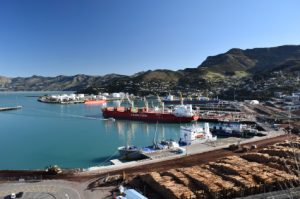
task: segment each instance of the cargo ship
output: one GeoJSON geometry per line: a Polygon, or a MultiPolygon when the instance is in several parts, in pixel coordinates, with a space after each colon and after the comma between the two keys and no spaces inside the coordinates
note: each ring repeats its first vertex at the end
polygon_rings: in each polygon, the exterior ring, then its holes
{"type": "Polygon", "coordinates": [[[192,105],[177,105],[171,110],[172,109],[167,109],[165,110],[164,108],[160,109],[156,107],[156,108],[151,109],[147,107],[138,108],[130,107],[106,107],[102,109],[104,119],[105,118],[124,119],[127,120],[137,120],[149,122],[153,122],[176,123],[186,123],[194,121],[198,121],[199,117],[194,111],[192,108],[192,105]]]}

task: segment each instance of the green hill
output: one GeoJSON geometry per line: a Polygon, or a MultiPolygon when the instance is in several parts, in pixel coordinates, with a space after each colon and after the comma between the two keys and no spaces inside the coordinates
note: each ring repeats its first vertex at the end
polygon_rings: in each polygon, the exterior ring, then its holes
{"type": "Polygon", "coordinates": [[[10,78],[6,77],[0,76],[0,88],[3,90],[30,90],[34,91],[45,90],[82,90],[86,89],[100,91],[122,91],[122,90],[138,92],[141,90],[150,90],[155,91],[155,89],[163,90],[176,89],[174,88],[183,89],[205,87],[209,88],[211,82],[228,82],[247,77],[256,76],[258,75],[267,77],[270,72],[278,71],[291,72],[300,71],[300,45],[286,45],[282,46],[269,48],[258,48],[242,50],[243,49],[234,48],[224,53],[217,55],[208,57],[202,64],[195,68],[188,68],[176,71],[160,69],[161,70],[151,70],[140,72],[130,76],[114,74],[110,74],[103,76],[90,76],[82,74],[71,76],[44,77],[40,76],[10,78]]]}

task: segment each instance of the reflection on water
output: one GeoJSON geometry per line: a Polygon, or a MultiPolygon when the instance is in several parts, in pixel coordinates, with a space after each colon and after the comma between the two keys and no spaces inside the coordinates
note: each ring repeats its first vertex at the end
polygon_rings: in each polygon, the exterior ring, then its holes
{"type": "MultiPolygon", "coordinates": [[[[178,140],[179,138],[180,128],[180,124],[176,124],[156,123],[151,123],[135,121],[123,120],[116,120],[113,122],[108,120],[105,125],[106,131],[107,132],[109,133],[114,131],[118,132],[119,136],[124,140],[124,144],[128,144],[135,145],[139,142],[138,137],[142,136],[147,138],[147,140],[151,139],[151,142],[154,138],[160,140],[164,140],[171,139],[178,140]]],[[[193,125],[191,124],[183,124],[186,125],[193,125]]]]}
{"type": "Polygon", "coordinates": [[[112,102],[112,106],[117,107],[121,106],[121,101],[120,100],[116,100],[112,102]]]}
{"type": "MultiPolygon", "coordinates": [[[[47,94],[42,92],[6,93],[0,93],[0,106],[7,106],[22,105],[23,109],[9,112],[0,112],[0,125],[1,123],[0,138],[1,142],[0,149],[0,169],[32,169],[43,168],[48,165],[57,164],[63,168],[87,167],[94,163],[98,163],[116,153],[119,146],[130,144],[141,146],[151,145],[155,135],[156,124],[157,126],[157,139],[171,139],[178,140],[180,131],[180,124],[148,123],[136,121],[116,120],[115,122],[111,120],[107,120],[102,117],[101,106],[97,105],[72,104],[68,105],[50,104],[42,103],[38,102],[36,97],[26,97],[29,96],[39,96],[47,94]]],[[[108,102],[108,106],[113,106],[113,102],[108,102]]]]}

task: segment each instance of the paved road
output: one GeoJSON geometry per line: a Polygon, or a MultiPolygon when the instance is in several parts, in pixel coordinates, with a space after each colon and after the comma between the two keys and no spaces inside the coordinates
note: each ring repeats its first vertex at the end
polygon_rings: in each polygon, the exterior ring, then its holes
{"type": "Polygon", "coordinates": [[[80,199],[82,198],[79,192],[76,188],[72,187],[71,185],[61,181],[42,181],[44,182],[40,182],[24,183],[25,182],[9,183],[1,184],[0,187],[0,199],[5,198],[5,199],[10,197],[6,197],[12,193],[16,193],[23,192],[23,194],[22,199],[76,199],[80,199]]]}
{"type": "Polygon", "coordinates": [[[249,196],[241,198],[236,198],[239,199],[290,199],[295,198],[293,199],[300,198],[300,187],[296,187],[298,188],[289,189],[280,191],[277,191],[266,193],[254,195],[249,196]]]}

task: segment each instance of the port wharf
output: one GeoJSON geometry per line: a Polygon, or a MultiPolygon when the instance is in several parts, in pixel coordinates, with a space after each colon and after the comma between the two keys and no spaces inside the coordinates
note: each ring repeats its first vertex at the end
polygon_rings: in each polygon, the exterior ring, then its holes
{"type": "MultiPolygon", "coordinates": [[[[151,172],[168,172],[174,168],[186,168],[197,165],[215,161],[223,157],[232,157],[234,154],[237,160],[244,155],[243,153],[239,154],[228,150],[220,149],[209,152],[195,155],[180,156],[183,158],[175,158],[164,161],[157,161],[151,164],[145,164],[143,167],[139,166],[137,162],[128,163],[128,168],[123,169],[121,168],[106,172],[95,172],[87,174],[86,172],[81,172],[78,170],[74,171],[65,170],[63,174],[58,174],[55,176],[49,176],[42,170],[24,170],[16,171],[10,170],[0,171],[0,178],[9,180],[1,183],[0,190],[0,198],[6,197],[12,193],[22,192],[23,194],[22,198],[34,198],[43,196],[45,192],[56,198],[72,198],[76,199],[85,198],[107,198],[115,189],[119,184],[119,180],[126,180],[127,183],[139,190],[146,190],[144,185],[148,186],[142,181],[138,181],[134,184],[132,179],[137,179],[136,176],[140,175],[142,176],[151,172]]],[[[290,135],[280,135],[282,136],[270,137],[264,140],[256,141],[251,141],[251,144],[256,144],[260,150],[261,149],[266,146],[287,140],[294,140],[296,136],[290,135]]],[[[265,198],[271,196],[274,198],[291,198],[289,197],[280,197],[282,196],[291,190],[283,190],[278,192],[270,192],[252,196],[245,198],[265,198]]],[[[290,196],[299,196],[299,188],[295,188],[290,191],[293,191],[293,195],[287,195],[290,196]]],[[[153,190],[153,197],[149,196],[149,198],[156,198],[157,190],[153,190]]],[[[210,176],[209,180],[214,181],[217,176],[210,176]]],[[[208,188],[214,186],[213,182],[208,188]]],[[[176,189],[177,192],[181,189],[176,189]]]]}
{"type": "Polygon", "coordinates": [[[111,101],[120,100],[123,98],[119,97],[108,97],[98,96],[79,94],[72,94],[68,95],[64,94],[62,95],[53,95],[49,96],[47,95],[38,97],[37,101],[38,100],[40,102],[54,104],[66,104],[64,105],[71,104],[77,104],[84,103],[87,101],[85,100],[95,99],[93,100],[100,98],[98,99],[103,99],[106,101],[111,101]]]}
{"type": "Polygon", "coordinates": [[[77,175],[84,176],[104,174],[112,172],[115,172],[126,169],[130,169],[134,167],[138,167],[155,164],[162,163],[162,162],[176,160],[188,156],[202,154],[206,153],[210,153],[227,148],[232,144],[249,144],[270,139],[270,140],[281,136],[285,136],[287,133],[282,130],[277,130],[265,128],[269,130],[265,132],[265,136],[259,137],[255,136],[252,138],[241,138],[231,137],[217,140],[213,142],[209,142],[190,145],[185,147],[186,151],[182,154],[177,154],[163,153],[157,156],[152,156],[148,159],[133,161],[123,163],[117,162],[119,163],[115,165],[103,166],[99,166],[91,167],[85,170],[77,175]]]}
{"type": "Polygon", "coordinates": [[[0,107],[0,111],[8,111],[20,109],[23,107],[21,106],[15,106],[13,107],[0,107]]]}

